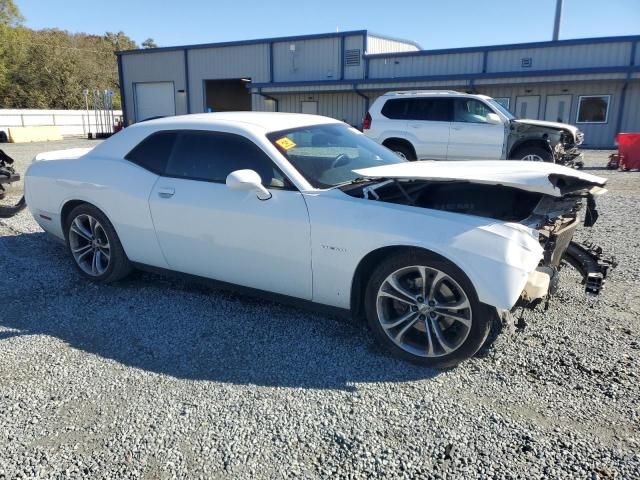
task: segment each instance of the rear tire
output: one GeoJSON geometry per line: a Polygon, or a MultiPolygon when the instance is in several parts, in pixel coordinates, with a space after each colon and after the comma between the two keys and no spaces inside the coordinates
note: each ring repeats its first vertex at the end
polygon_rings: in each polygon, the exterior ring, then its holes
{"type": "Polygon", "coordinates": [[[409,161],[413,161],[417,160],[416,156],[412,148],[404,144],[400,143],[393,142],[385,146],[391,150],[397,155],[409,161]]]}
{"type": "Polygon", "coordinates": [[[473,356],[485,342],[496,314],[496,309],[480,303],[474,288],[467,276],[456,266],[443,258],[424,251],[415,250],[400,252],[387,258],[374,270],[367,284],[365,295],[365,311],[369,325],[378,343],[395,356],[423,366],[442,368],[451,367],[473,356]]]}
{"type": "Polygon", "coordinates": [[[554,161],[552,153],[542,147],[534,146],[524,147],[516,151],[512,158],[516,160],[527,161],[536,161],[549,162],[554,163],[554,161]]]}
{"type": "Polygon", "coordinates": [[[95,282],[106,283],[114,282],[124,278],[131,272],[132,266],[125,253],[115,229],[104,213],[94,206],[89,204],[81,204],[73,209],[64,220],[64,229],[66,244],[69,252],[75,265],[83,276],[95,282]]]}

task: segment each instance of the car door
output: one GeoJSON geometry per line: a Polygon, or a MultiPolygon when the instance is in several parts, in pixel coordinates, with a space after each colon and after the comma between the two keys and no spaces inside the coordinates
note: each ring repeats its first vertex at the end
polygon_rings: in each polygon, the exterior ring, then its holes
{"type": "Polygon", "coordinates": [[[206,131],[182,131],[178,135],[164,173],[157,181],[149,200],[150,208],[158,240],[170,269],[236,284],[311,300],[311,272],[310,227],[306,205],[301,193],[293,188],[263,150],[246,137],[230,133],[206,131]],[[255,193],[229,189],[224,182],[228,174],[239,169],[256,170],[273,196],[267,200],[259,200],[255,193]]]}
{"type": "Polygon", "coordinates": [[[450,134],[452,110],[452,101],[448,98],[422,97],[408,99],[407,124],[408,135],[414,146],[418,160],[446,160],[450,134]]]}
{"type": "Polygon", "coordinates": [[[503,155],[503,149],[505,137],[505,124],[492,124],[487,119],[488,113],[495,113],[488,105],[476,98],[454,98],[454,116],[451,128],[447,158],[451,160],[490,159],[501,159],[503,155]]]}

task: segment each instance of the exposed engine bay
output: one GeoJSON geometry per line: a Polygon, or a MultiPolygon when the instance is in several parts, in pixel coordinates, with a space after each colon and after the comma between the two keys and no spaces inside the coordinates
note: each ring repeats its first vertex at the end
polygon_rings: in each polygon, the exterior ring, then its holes
{"type": "Polygon", "coordinates": [[[538,231],[540,243],[544,250],[544,255],[536,271],[531,276],[518,305],[533,308],[554,294],[557,289],[560,269],[566,264],[573,266],[582,276],[586,294],[597,295],[601,290],[609,270],[617,265],[614,257],[606,258],[599,247],[577,243],[572,240],[580,219],[580,212],[584,210],[583,226],[592,227],[598,217],[594,196],[588,189],[578,189],[559,197],[500,185],[477,184],[466,181],[437,181],[388,179],[375,182],[355,184],[343,189],[349,195],[367,199],[495,219],[500,221],[518,223],[538,231]]]}

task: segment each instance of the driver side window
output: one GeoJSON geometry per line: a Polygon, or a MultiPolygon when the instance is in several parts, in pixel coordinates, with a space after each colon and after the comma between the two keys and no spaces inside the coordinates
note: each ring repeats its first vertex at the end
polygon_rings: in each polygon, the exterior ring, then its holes
{"type": "Polygon", "coordinates": [[[489,123],[487,117],[488,113],[494,113],[486,104],[478,100],[470,98],[455,99],[454,118],[454,122],[473,123],[489,123]]]}
{"type": "Polygon", "coordinates": [[[171,155],[167,163],[165,172],[166,176],[220,183],[225,183],[227,176],[235,170],[248,169],[254,170],[260,175],[263,185],[268,188],[288,188],[292,186],[272,161],[259,147],[249,140],[239,135],[221,132],[197,131],[182,131],[178,135],[171,155]]]}

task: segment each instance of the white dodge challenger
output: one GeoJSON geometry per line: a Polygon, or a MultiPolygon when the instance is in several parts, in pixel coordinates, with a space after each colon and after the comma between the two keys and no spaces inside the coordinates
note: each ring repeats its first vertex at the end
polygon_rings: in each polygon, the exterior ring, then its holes
{"type": "Polygon", "coordinates": [[[280,113],[237,112],[192,115],[153,120],[133,125],[91,149],[62,150],[38,155],[25,175],[25,195],[30,212],[44,230],[64,241],[79,272],[95,282],[119,281],[136,267],[184,273],[280,298],[293,298],[350,311],[356,316],[365,316],[377,340],[396,355],[428,366],[447,367],[475,354],[485,341],[497,311],[512,309],[515,305],[535,306],[554,292],[561,264],[568,261],[582,271],[587,291],[597,294],[610,265],[595,251],[570,241],[581,218],[590,227],[597,217],[594,196],[604,191],[605,179],[549,163],[501,161],[455,162],[407,162],[344,123],[318,116],[280,113]]]}

